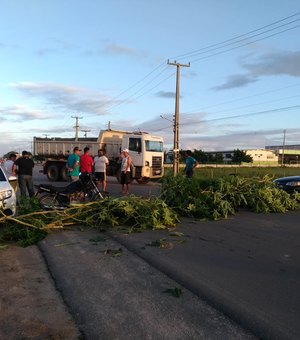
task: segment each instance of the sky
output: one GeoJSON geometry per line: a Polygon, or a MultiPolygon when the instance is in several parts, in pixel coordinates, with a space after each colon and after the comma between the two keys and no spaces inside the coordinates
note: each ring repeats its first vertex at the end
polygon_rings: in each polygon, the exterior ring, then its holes
{"type": "Polygon", "coordinates": [[[145,131],[155,135],[163,136],[166,150],[172,149],[177,69],[179,82],[179,144],[181,149],[200,149],[204,151],[263,148],[267,145],[282,145],[285,134],[285,144],[300,144],[300,4],[298,0],[209,0],[171,0],[50,0],[0,0],[0,156],[9,151],[32,150],[33,137],[75,137],[75,116],[79,117],[79,137],[97,137],[101,129],[111,128],[129,131],[145,131]]]}

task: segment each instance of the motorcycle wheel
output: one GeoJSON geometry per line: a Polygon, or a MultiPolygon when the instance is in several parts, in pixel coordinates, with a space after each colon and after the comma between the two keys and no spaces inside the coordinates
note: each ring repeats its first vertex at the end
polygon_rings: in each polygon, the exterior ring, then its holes
{"type": "Polygon", "coordinates": [[[90,202],[98,201],[103,199],[103,195],[99,192],[98,192],[95,190],[91,190],[87,195],[89,203],[90,202]]]}
{"type": "Polygon", "coordinates": [[[45,194],[39,199],[39,203],[40,203],[43,209],[48,210],[62,210],[67,208],[65,204],[59,200],[59,198],[54,195],[49,194],[45,194]]]}

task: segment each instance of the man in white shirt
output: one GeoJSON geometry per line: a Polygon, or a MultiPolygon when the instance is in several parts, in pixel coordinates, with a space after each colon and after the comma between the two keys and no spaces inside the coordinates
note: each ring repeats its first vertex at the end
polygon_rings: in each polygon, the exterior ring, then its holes
{"type": "Polygon", "coordinates": [[[105,155],[105,151],[100,149],[99,151],[98,149],[98,156],[95,156],[94,161],[94,166],[95,176],[97,180],[98,184],[98,188],[100,188],[100,183],[102,183],[102,189],[104,193],[108,193],[106,191],[106,169],[109,162],[108,158],[105,155]]]}
{"type": "Polygon", "coordinates": [[[128,149],[124,149],[122,152],[123,156],[121,166],[121,177],[122,193],[126,195],[130,194],[129,193],[129,187],[131,172],[131,158],[129,154],[129,150],[128,149]]]}
{"type": "MultiPolygon", "coordinates": [[[[12,176],[16,176],[16,173],[14,165],[17,157],[16,154],[12,153],[8,156],[10,157],[3,163],[3,168],[8,179],[12,176]]],[[[17,180],[13,180],[15,181],[10,181],[10,183],[12,186],[15,192],[17,191],[17,180]]]]}

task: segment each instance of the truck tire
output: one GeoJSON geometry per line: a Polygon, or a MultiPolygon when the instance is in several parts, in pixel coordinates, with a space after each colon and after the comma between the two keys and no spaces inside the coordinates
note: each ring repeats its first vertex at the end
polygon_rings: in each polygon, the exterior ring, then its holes
{"type": "Polygon", "coordinates": [[[68,172],[66,166],[63,166],[60,170],[60,177],[62,181],[68,181],[70,177],[68,176],[68,172]]]}
{"type": "Polygon", "coordinates": [[[50,165],[47,170],[47,176],[50,182],[51,181],[57,181],[59,178],[59,170],[57,166],[55,165],[50,165]]]}
{"type": "Polygon", "coordinates": [[[150,178],[146,177],[139,177],[141,178],[137,178],[136,181],[138,184],[147,184],[150,180],[150,178]]]}

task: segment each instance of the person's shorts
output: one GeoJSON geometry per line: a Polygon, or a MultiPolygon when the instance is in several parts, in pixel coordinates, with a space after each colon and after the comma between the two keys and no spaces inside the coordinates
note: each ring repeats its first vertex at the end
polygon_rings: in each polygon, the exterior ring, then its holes
{"type": "Polygon", "coordinates": [[[122,186],[124,184],[129,184],[130,182],[130,172],[121,172],[121,182],[122,186]]]}
{"type": "Polygon", "coordinates": [[[187,170],[186,173],[186,177],[188,178],[192,178],[193,176],[193,169],[189,170],[187,170]]]}
{"type": "Polygon", "coordinates": [[[105,173],[103,172],[95,172],[95,177],[97,181],[103,182],[105,179],[105,173]]]}

